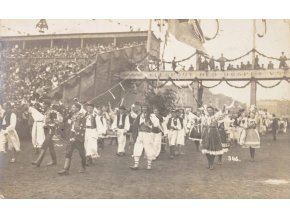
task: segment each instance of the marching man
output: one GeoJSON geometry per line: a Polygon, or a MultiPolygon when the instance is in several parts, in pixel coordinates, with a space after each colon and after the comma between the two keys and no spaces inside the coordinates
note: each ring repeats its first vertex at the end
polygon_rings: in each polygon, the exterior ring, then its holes
{"type": "Polygon", "coordinates": [[[98,147],[97,140],[98,139],[97,132],[96,116],[94,113],[94,106],[91,104],[87,104],[86,125],[85,134],[84,145],[86,153],[86,161],[87,165],[91,164],[93,163],[93,159],[95,159],[99,157],[98,151],[98,147]]]}
{"type": "Polygon", "coordinates": [[[74,103],[72,106],[72,111],[73,115],[69,121],[71,125],[70,127],[70,131],[69,142],[67,145],[65,157],[65,162],[63,170],[59,171],[58,174],[61,175],[68,175],[71,163],[71,160],[73,153],[74,150],[77,149],[79,153],[81,160],[81,164],[82,168],[79,171],[79,173],[84,173],[86,169],[86,152],[84,147],[85,129],[86,120],[84,115],[81,111],[81,105],[78,103],[74,103]]]}
{"type": "Polygon", "coordinates": [[[106,121],[103,116],[101,116],[102,111],[98,110],[97,115],[94,114],[94,105],[92,104],[87,104],[87,109],[88,113],[86,117],[86,122],[85,139],[84,146],[85,146],[87,161],[87,165],[93,163],[93,159],[97,159],[99,157],[98,150],[98,137],[101,135],[106,134],[106,121]]]}
{"type": "Polygon", "coordinates": [[[126,109],[124,106],[120,106],[119,110],[117,113],[117,117],[116,115],[112,124],[112,130],[117,132],[117,136],[118,146],[117,155],[119,156],[123,156],[125,155],[126,137],[126,132],[128,132],[130,128],[129,116],[126,113],[126,109]]]}
{"type": "Polygon", "coordinates": [[[180,138],[180,136],[179,132],[183,130],[183,124],[182,120],[178,117],[177,118],[177,114],[175,110],[174,110],[171,112],[172,116],[173,117],[169,118],[167,125],[168,132],[168,136],[170,151],[170,158],[173,159],[175,155],[175,151],[178,141],[178,135],[180,138]]]}
{"type": "MultiPolygon", "coordinates": [[[[33,119],[33,123],[32,130],[31,135],[32,133],[32,144],[35,150],[38,151],[40,150],[45,139],[44,126],[44,114],[39,111],[39,110],[32,106],[28,106],[28,105],[25,101],[24,104],[23,109],[29,112],[31,115],[33,119]]],[[[38,153],[37,151],[36,153],[38,153]]]]}
{"type": "Polygon", "coordinates": [[[178,130],[177,139],[176,143],[177,155],[182,155],[184,154],[183,149],[183,148],[185,144],[185,137],[186,133],[185,122],[182,116],[182,114],[180,110],[177,110],[177,118],[179,119],[181,126],[180,130],[179,128],[178,130]]]}
{"type": "Polygon", "coordinates": [[[131,166],[131,169],[135,170],[139,169],[139,162],[140,158],[142,155],[143,149],[144,149],[147,160],[147,170],[151,170],[152,168],[151,167],[152,161],[155,157],[156,153],[154,148],[153,145],[153,140],[152,133],[153,123],[147,106],[142,106],[140,115],[138,115],[133,125],[132,131],[132,135],[135,142],[134,147],[133,156],[134,160],[134,164],[135,165],[131,166]]]}
{"type": "Polygon", "coordinates": [[[47,100],[44,103],[44,110],[46,111],[44,115],[44,124],[43,126],[45,135],[45,139],[41,147],[40,153],[36,161],[33,161],[32,164],[39,167],[41,164],[46,152],[47,148],[49,148],[50,154],[52,161],[47,164],[47,166],[52,166],[57,164],[56,155],[54,147],[53,137],[55,134],[58,123],[62,121],[60,117],[60,114],[56,111],[51,109],[51,102],[47,100]]]}
{"type": "Polygon", "coordinates": [[[10,162],[12,163],[16,162],[16,152],[20,152],[20,143],[18,135],[15,129],[17,120],[16,117],[15,113],[12,112],[12,107],[10,103],[6,103],[5,105],[4,103],[4,108],[3,110],[0,104],[0,152],[2,152],[6,153],[6,143],[8,143],[8,149],[12,151],[11,155],[12,155],[10,162]]]}

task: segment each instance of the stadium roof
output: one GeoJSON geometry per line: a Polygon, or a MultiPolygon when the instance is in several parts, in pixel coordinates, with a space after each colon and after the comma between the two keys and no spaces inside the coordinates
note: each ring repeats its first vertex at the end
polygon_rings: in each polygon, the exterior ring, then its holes
{"type": "MultiPolygon", "coordinates": [[[[59,34],[54,34],[36,35],[32,35],[12,36],[4,36],[0,37],[1,42],[2,41],[12,41],[33,40],[40,40],[61,39],[67,39],[94,38],[111,38],[118,37],[116,38],[125,37],[147,37],[148,31],[131,31],[127,32],[113,32],[93,33],[79,33],[59,34]]],[[[157,37],[153,34],[152,35],[157,41],[157,37]]]]}

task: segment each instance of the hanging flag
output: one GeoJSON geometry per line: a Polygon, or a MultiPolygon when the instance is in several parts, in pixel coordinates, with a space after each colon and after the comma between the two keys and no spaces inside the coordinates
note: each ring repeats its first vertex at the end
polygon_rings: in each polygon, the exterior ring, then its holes
{"type": "Polygon", "coordinates": [[[168,22],[168,32],[174,36],[177,40],[193,47],[200,51],[205,52],[205,50],[203,46],[203,44],[205,41],[203,33],[198,20],[196,19],[169,19],[168,22]]]}
{"type": "Polygon", "coordinates": [[[109,91],[109,92],[115,101],[116,98],[110,90],[109,91]]]}

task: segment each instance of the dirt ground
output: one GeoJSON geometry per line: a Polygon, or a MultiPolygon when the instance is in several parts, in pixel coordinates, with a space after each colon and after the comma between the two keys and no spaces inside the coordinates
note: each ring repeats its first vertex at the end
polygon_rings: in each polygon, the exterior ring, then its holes
{"type": "Polygon", "coordinates": [[[82,198],[95,199],[104,198],[108,199],[115,198],[148,198],[153,199],[160,198],[164,199],[171,198],[199,199],[208,198],[216,199],[221,198],[284,198],[289,199],[290,195],[290,135],[287,133],[278,135],[278,141],[273,142],[270,135],[262,137],[262,148],[256,151],[256,161],[251,163],[248,149],[243,149],[238,146],[232,147],[228,153],[224,155],[223,166],[216,165],[214,170],[206,169],[207,164],[205,156],[195,150],[194,144],[190,141],[185,148],[185,154],[170,161],[168,152],[162,153],[160,158],[153,163],[153,169],[149,171],[145,170],[145,159],[141,160],[141,169],[137,171],[131,171],[128,167],[134,163],[131,156],[132,148],[128,149],[128,155],[124,157],[115,156],[116,144],[105,143],[104,149],[100,152],[101,158],[92,166],[88,167],[86,174],[79,174],[80,160],[77,152],[74,153],[73,160],[69,176],[59,176],[56,172],[62,168],[64,161],[64,147],[57,147],[58,165],[53,167],[45,167],[50,158],[48,152],[40,168],[32,166],[31,161],[36,158],[32,151],[32,145],[28,142],[22,144],[22,151],[19,155],[18,163],[10,164],[8,155],[0,155],[0,194],[9,199],[26,198],[56,198],[61,199],[82,198]],[[271,180],[277,181],[283,180],[285,184],[269,184],[264,181],[271,180]],[[229,156],[239,157],[240,162],[230,161],[229,156]]]}

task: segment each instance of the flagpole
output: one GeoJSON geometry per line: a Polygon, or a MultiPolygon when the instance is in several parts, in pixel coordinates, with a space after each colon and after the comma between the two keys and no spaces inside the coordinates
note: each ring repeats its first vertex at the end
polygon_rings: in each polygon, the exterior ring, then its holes
{"type": "MultiPolygon", "coordinates": [[[[148,73],[149,69],[149,61],[151,50],[152,31],[152,19],[149,19],[148,22],[148,26],[147,43],[147,48],[146,46],[147,55],[145,67],[145,69],[148,73]]],[[[144,83],[143,86],[143,103],[145,103],[146,99],[146,94],[148,90],[149,86],[148,88],[148,83],[144,83]]]]}
{"type": "Polygon", "coordinates": [[[150,53],[151,49],[152,32],[152,19],[149,19],[148,29],[147,42],[147,53],[151,54],[150,53]]]}
{"type": "MultiPolygon", "coordinates": [[[[252,20],[253,28],[252,36],[253,38],[253,47],[254,51],[252,53],[252,68],[254,71],[255,67],[255,57],[256,41],[256,20],[254,19],[252,20]]],[[[256,81],[252,80],[251,82],[250,99],[250,105],[256,105],[256,96],[257,86],[256,81]]]]}

